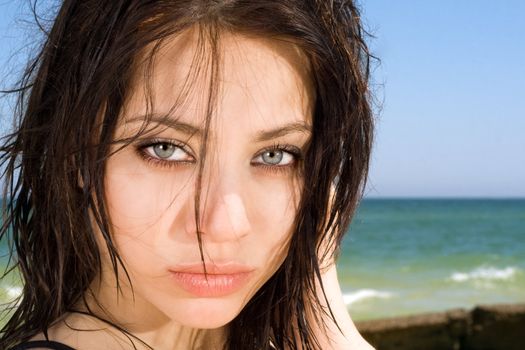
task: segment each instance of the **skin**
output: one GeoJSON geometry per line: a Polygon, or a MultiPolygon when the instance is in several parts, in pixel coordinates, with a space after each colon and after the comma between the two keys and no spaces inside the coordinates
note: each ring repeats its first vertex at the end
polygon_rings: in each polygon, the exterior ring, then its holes
{"type": "MultiPolygon", "coordinates": [[[[315,97],[308,75],[306,60],[295,46],[285,42],[224,32],[220,42],[220,87],[210,126],[207,157],[203,167],[200,229],[206,266],[235,262],[251,268],[248,280],[237,290],[227,295],[204,297],[193,295],[174,282],[170,269],[181,264],[201,262],[195,216],[195,187],[206,109],[210,70],[192,71],[192,63],[197,49],[197,31],[189,30],[165,42],[157,56],[151,81],[155,117],[146,127],[146,132],[130,145],[123,148],[117,143],[106,167],[106,201],[117,248],[129,273],[133,289],[125,278],[121,278],[122,294],[116,295],[114,274],[105,254],[102,277],[94,282],[88,298],[94,311],[122,326],[155,349],[217,348],[223,343],[225,325],[236,317],[253,295],[275,272],[285,258],[302,183],[298,174],[299,156],[292,154],[304,152],[311,134],[310,127],[315,97]],[[277,153],[263,156],[265,150],[277,153]],[[192,84],[184,85],[189,75],[192,84]]],[[[50,338],[61,341],[78,349],[103,348],[131,348],[129,339],[92,317],[72,313],[51,329],[50,338]],[[76,328],[94,330],[90,332],[74,331],[65,324],[76,328]]],[[[331,264],[324,276],[328,296],[346,336],[342,338],[337,328],[329,327],[330,340],[320,331],[318,335],[329,348],[367,348],[346,312],[335,272],[335,265],[331,264]]],[[[142,74],[138,74],[131,95],[125,106],[116,134],[116,140],[134,136],[142,127],[147,109],[142,74]]],[[[206,57],[199,67],[206,67],[206,57]]]]}

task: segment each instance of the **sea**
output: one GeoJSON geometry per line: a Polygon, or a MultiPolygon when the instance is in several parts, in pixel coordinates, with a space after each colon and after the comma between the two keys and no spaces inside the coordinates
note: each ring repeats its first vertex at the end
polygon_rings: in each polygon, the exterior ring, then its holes
{"type": "Polygon", "coordinates": [[[339,278],[348,310],[354,320],[364,320],[440,311],[456,308],[470,308],[482,304],[509,303],[525,303],[525,199],[366,199],[361,203],[343,243],[338,265],[339,278]]]}
{"type": "MultiPolygon", "coordinates": [[[[482,304],[507,303],[525,303],[525,199],[364,199],[361,204],[343,241],[338,262],[338,272],[344,300],[350,314],[355,321],[439,311],[456,308],[470,308],[482,304]]],[[[22,291],[16,275],[0,281],[0,303],[14,298],[22,291]]],[[[4,255],[6,249],[4,243],[0,247],[0,255],[4,255]]],[[[0,256],[0,268],[6,264],[6,259],[0,256]]]]}

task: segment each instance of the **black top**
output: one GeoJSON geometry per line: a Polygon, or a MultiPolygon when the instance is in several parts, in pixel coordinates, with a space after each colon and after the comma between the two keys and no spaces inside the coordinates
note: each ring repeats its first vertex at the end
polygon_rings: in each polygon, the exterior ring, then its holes
{"type": "Polygon", "coordinates": [[[42,340],[40,341],[31,341],[24,343],[18,345],[11,349],[12,350],[16,350],[35,349],[40,348],[58,350],[76,350],[62,343],[57,342],[53,341],[42,340]]]}

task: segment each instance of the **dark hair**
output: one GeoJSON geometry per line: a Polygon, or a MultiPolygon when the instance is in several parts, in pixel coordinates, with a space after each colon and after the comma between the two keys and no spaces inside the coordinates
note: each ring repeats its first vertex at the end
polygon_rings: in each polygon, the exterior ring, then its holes
{"type": "MultiPolygon", "coordinates": [[[[96,228],[102,232],[115,272],[122,263],[113,241],[104,200],[104,166],[112,145],[117,121],[135,75],[139,53],[150,52],[145,60],[151,63],[163,40],[197,24],[202,37],[211,46],[211,57],[215,57],[221,30],[247,33],[291,41],[301,49],[308,60],[316,95],[312,135],[302,169],[304,183],[288,253],[283,264],[230,324],[227,345],[228,349],[270,349],[270,341],[277,348],[295,348],[312,349],[320,347],[311,331],[314,322],[322,322],[320,316],[315,321],[305,315],[328,315],[332,311],[323,309],[317,297],[316,281],[320,282],[320,262],[324,256],[337,253],[343,235],[361,197],[367,174],[372,142],[373,123],[368,84],[370,58],[358,9],[352,0],[160,0],[156,1],[124,0],[64,0],[35,60],[30,63],[17,89],[18,101],[16,130],[4,138],[0,156],[5,184],[4,220],[0,233],[0,238],[9,240],[14,258],[10,268],[18,268],[24,283],[22,294],[2,331],[0,348],[8,348],[41,332],[45,334],[52,323],[81,303],[90,285],[101,269],[101,257],[94,233],[96,228]]],[[[208,102],[214,102],[212,89],[208,102]]]]}

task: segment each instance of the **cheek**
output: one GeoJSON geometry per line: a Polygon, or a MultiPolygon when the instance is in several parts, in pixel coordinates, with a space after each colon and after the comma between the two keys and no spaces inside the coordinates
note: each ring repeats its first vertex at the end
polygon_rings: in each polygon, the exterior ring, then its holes
{"type": "Polygon", "coordinates": [[[252,203],[250,210],[250,220],[254,229],[254,239],[257,240],[256,246],[265,249],[268,260],[278,261],[279,266],[284,259],[287,253],[289,242],[291,238],[293,226],[297,211],[300,187],[291,183],[280,181],[273,183],[268,183],[264,186],[255,186],[250,202],[252,203]]]}
{"type": "Polygon", "coordinates": [[[128,165],[134,162],[125,162],[125,159],[114,158],[109,160],[105,183],[106,189],[106,200],[110,217],[115,230],[115,234],[125,234],[135,236],[147,229],[149,230],[157,224],[165,212],[172,206],[187,196],[189,188],[188,184],[191,176],[190,172],[183,172],[175,180],[173,173],[165,171],[152,171],[138,166],[133,169],[128,165]]]}
{"type": "Polygon", "coordinates": [[[295,218],[299,202],[300,192],[300,185],[290,180],[285,181],[281,179],[259,183],[253,186],[254,189],[248,202],[253,205],[251,212],[253,214],[250,219],[262,227],[272,228],[276,235],[282,235],[288,232],[295,218]]]}
{"type": "Polygon", "coordinates": [[[105,181],[107,210],[111,220],[112,232],[117,248],[127,267],[132,275],[139,274],[136,278],[158,275],[160,266],[167,264],[166,258],[163,254],[159,254],[160,247],[171,246],[171,242],[166,243],[165,217],[167,212],[171,210],[179,210],[174,206],[179,206],[190,196],[189,191],[192,187],[187,185],[191,172],[179,172],[177,177],[172,172],[153,170],[142,167],[135,162],[126,161],[126,157],[121,157],[117,155],[108,161],[105,181]]]}

